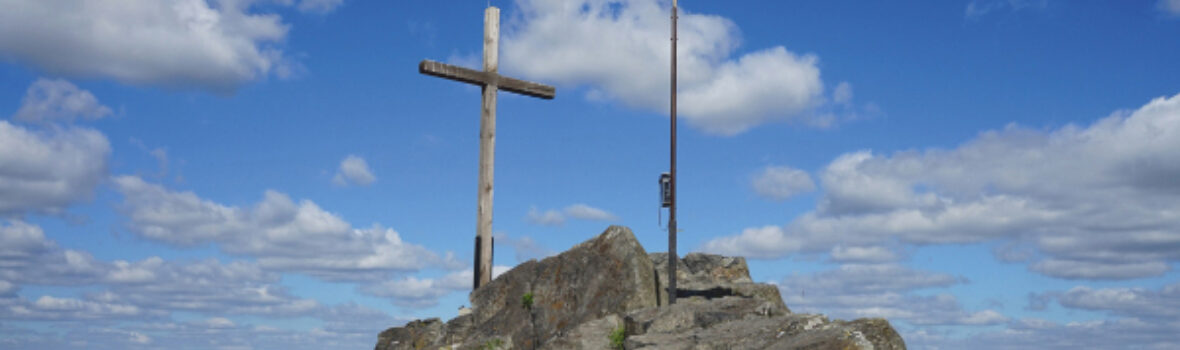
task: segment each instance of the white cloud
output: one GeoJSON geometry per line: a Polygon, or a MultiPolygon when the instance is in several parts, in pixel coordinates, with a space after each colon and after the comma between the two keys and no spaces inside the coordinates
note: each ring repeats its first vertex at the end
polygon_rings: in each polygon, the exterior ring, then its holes
{"type": "Polygon", "coordinates": [[[368,186],[377,180],[373,174],[366,161],[361,157],[354,155],[349,155],[342,160],[336,173],[332,181],[334,185],[341,186],[353,185],[368,186]]]}
{"type": "Polygon", "coordinates": [[[1049,0],[972,0],[967,5],[965,12],[966,19],[976,20],[988,14],[997,12],[1006,11],[1014,12],[1026,9],[1043,10],[1047,8],[1049,4],[1049,0]]]}
{"type": "Polygon", "coordinates": [[[578,203],[566,207],[560,211],[553,209],[549,209],[544,211],[538,210],[535,206],[531,207],[525,219],[531,224],[543,226],[559,226],[564,224],[567,218],[569,218],[592,221],[601,221],[610,222],[619,220],[617,216],[605,210],[587,205],[587,204],[578,203]]]}
{"type": "MultiPolygon", "coordinates": [[[[142,141],[136,138],[130,138],[130,143],[145,153],[153,158],[155,158],[158,164],[158,172],[152,176],[159,179],[167,177],[169,173],[169,168],[170,160],[168,154],[167,149],[160,147],[150,148],[142,141]]],[[[183,178],[181,175],[177,175],[177,179],[183,178]]]]}
{"type": "Polygon", "coordinates": [[[515,258],[518,263],[533,259],[539,259],[554,255],[558,253],[541,245],[530,237],[526,236],[519,238],[515,238],[502,233],[495,234],[496,243],[510,246],[513,250],[515,254],[515,258]]]}
{"type": "MultiPolygon", "coordinates": [[[[278,47],[286,38],[289,28],[278,15],[254,13],[250,10],[256,0],[213,0],[211,4],[205,0],[140,0],[122,1],[88,0],[65,2],[29,0],[0,0],[0,6],[6,10],[0,13],[0,55],[33,65],[53,74],[75,77],[106,77],[129,83],[182,87],[195,87],[229,92],[240,84],[274,74],[287,75],[294,67],[278,47]]],[[[303,2],[309,6],[329,2],[303,2]]]]}
{"type": "Polygon", "coordinates": [[[25,213],[29,211],[38,212],[58,213],[73,202],[89,198],[97,185],[105,175],[110,148],[109,142],[102,133],[90,129],[70,127],[55,127],[48,130],[35,131],[0,120],[0,215],[25,213]]]}
{"type": "Polygon", "coordinates": [[[204,322],[208,327],[213,328],[231,328],[236,326],[233,321],[223,317],[215,317],[204,320],[204,322]]]}
{"type": "Polygon", "coordinates": [[[565,218],[563,214],[555,210],[550,209],[543,212],[539,211],[535,206],[532,206],[527,214],[526,219],[530,224],[545,226],[559,226],[565,223],[565,218]]]}
{"type": "Polygon", "coordinates": [[[11,282],[4,280],[0,280],[0,298],[7,298],[15,296],[17,291],[19,290],[19,286],[16,285],[11,282]]]}
{"type": "Polygon", "coordinates": [[[1180,158],[1180,95],[1154,100],[1134,111],[1117,113],[1085,127],[1069,125],[1048,132],[1011,125],[1000,131],[988,131],[955,148],[897,152],[889,156],[863,151],[845,154],[832,161],[819,175],[824,192],[817,209],[799,216],[786,225],[746,229],[738,235],[718,238],[705,244],[704,250],[762,258],[777,258],[798,252],[824,253],[851,240],[867,246],[896,241],[905,244],[946,244],[996,241],[1035,247],[1037,254],[1025,254],[1032,270],[1060,278],[1125,279],[1160,275],[1170,269],[1169,264],[1180,257],[1180,197],[1180,166],[1174,159],[1180,158]]]}
{"type": "Polygon", "coordinates": [[[145,238],[177,246],[189,246],[213,243],[226,253],[255,257],[264,268],[301,272],[327,279],[362,280],[384,279],[394,271],[414,271],[426,267],[454,267],[456,263],[451,256],[442,257],[418,245],[404,242],[396,231],[378,226],[367,228],[355,228],[334,214],[325,211],[309,200],[296,202],[283,193],[267,191],[262,200],[250,208],[230,207],[201,198],[191,192],[174,192],[133,176],[121,176],[113,179],[115,187],[125,197],[120,207],[129,220],[128,226],[133,233],[145,238]]]}
{"type": "Polygon", "coordinates": [[[992,251],[993,255],[1001,262],[1014,263],[1026,263],[1033,260],[1036,253],[1032,246],[1025,244],[1019,244],[1016,242],[1010,242],[1005,244],[995,246],[992,251]]]}
{"type": "Polygon", "coordinates": [[[157,349],[162,347],[188,350],[211,349],[287,349],[299,350],[326,349],[350,349],[373,346],[373,336],[388,327],[403,324],[410,320],[393,318],[379,311],[352,303],[347,303],[321,309],[310,316],[323,321],[323,325],[308,329],[295,329],[243,322],[217,317],[182,322],[169,320],[124,320],[118,323],[99,320],[86,320],[82,322],[57,322],[52,332],[42,332],[37,330],[0,326],[0,336],[7,348],[24,349],[61,349],[85,347],[96,347],[106,349],[157,349]]]}
{"type": "Polygon", "coordinates": [[[1066,279],[1111,280],[1131,279],[1140,277],[1162,275],[1170,270],[1169,264],[1163,261],[1128,262],[1108,261],[1091,261],[1067,259],[1046,259],[1035,263],[1030,266],[1030,270],[1049,276],[1066,279]]]}
{"type": "Polygon", "coordinates": [[[324,307],[314,300],[298,298],[290,294],[279,282],[279,274],[266,271],[256,264],[243,262],[222,263],[213,259],[188,263],[167,262],[155,257],[132,263],[115,261],[103,283],[109,286],[109,292],[93,295],[92,298],[107,301],[119,301],[154,310],[198,312],[213,315],[260,315],[274,317],[306,316],[324,307]],[[144,271],[138,279],[117,279],[120,272],[129,266],[144,271]]]}
{"type": "MultiPolygon", "coordinates": [[[[425,308],[434,306],[438,304],[438,299],[454,292],[471,291],[474,274],[472,268],[467,270],[452,272],[438,278],[421,278],[410,276],[401,279],[384,281],[367,285],[360,288],[363,293],[379,297],[390,298],[394,305],[407,308],[425,308]]],[[[507,266],[493,266],[493,279],[512,268],[507,266]]]]}
{"type": "Polygon", "coordinates": [[[7,319],[32,320],[91,320],[128,319],[154,317],[159,317],[159,314],[152,315],[136,306],[124,303],[95,301],[70,298],[61,298],[50,296],[42,296],[34,301],[21,299],[0,303],[0,315],[7,319]]]}
{"type": "Polygon", "coordinates": [[[579,203],[566,207],[564,211],[566,215],[572,218],[584,220],[599,221],[605,221],[609,222],[618,220],[617,216],[602,209],[597,208],[584,204],[579,203]]]}
{"type": "Polygon", "coordinates": [[[343,0],[301,0],[296,8],[303,12],[325,14],[333,11],[343,3],[343,0]]]}
{"type": "Polygon", "coordinates": [[[771,259],[784,257],[787,253],[801,251],[805,242],[798,237],[793,237],[786,234],[781,226],[767,225],[769,226],[746,228],[739,235],[715,238],[707,242],[701,250],[708,252],[730,255],[735,255],[758,259],[771,259]]]}
{"type": "Polygon", "coordinates": [[[779,287],[786,303],[796,312],[812,312],[826,314],[836,318],[884,317],[894,321],[901,321],[922,325],[990,325],[1004,323],[1008,318],[993,310],[984,310],[973,312],[965,310],[955,297],[949,294],[917,295],[910,292],[924,289],[949,287],[964,282],[959,278],[941,273],[914,270],[897,264],[866,265],[858,264],[845,264],[836,269],[818,272],[810,275],[799,275],[788,277],[779,287]]]}
{"type": "Polygon", "coordinates": [[[61,248],[54,242],[47,239],[39,226],[16,221],[0,227],[0,280],[15,285],[105,286],[107,290],[81,299],[39,298],[36,302],[18,301],[9,308],[9,313],[23,319],[103,318],[108,314],[122,312],[129,316],[158,316],[174,311],[188,311],[215,314],[243,314],[276,316],[308,314],[321,307],[316,301],[294,297],[278,284],[280,275],[265,270],[256,263],[236,262],[225,264],[215,260],[177,263],[153,257],[134,262],[119,260],[108,262],[96,260],[89,253],[61,248]]]}
{"type": "Polygon", "coordinates": [[[879,263],[896,261],[900,258],[896,252],[887,248],[879,246],[864,247],[854,246],[837,246],[832,248],[829,254],[832,260],[836,262],[863,263],[879,263]]]}
{"type": "Polygon", "coordinates": [[[853,92],[851,84],[847,82],[840,82],[833,91],[832,95],[832,99],[834,103],[841,104],[846,104],[851,103],[853,96],[853,92]]]}
{"type": "Polygon", "coordinates": [[[424,308],[438,305],[438,299],[453,292],[470,289],[471,281],[473,277],[471,270],[462,272],[453,272],[439,279],[419,278],[412,276],[397,280],[392,280],[366,286],[360,289],[363,293],[379,297],[390,298],[395,305],[408,308],[424,308]]]}
{"type": "Polygon", "coordinates": [[[841,264],[838,269],[819,272],[808,276],[798,276],[790,278],[783,285],[787,287],[798,286],[800,289],[804,287],[818,291],[826,291],[836,293],[872,293],[909,291],[926,288],[937,287],[948,287],[961,282],[958,278],[945,274],[914,270],[897,264],[841,264]]]}
{"type": "Polygon", "coordinates": [[[1172,16],[1180,16],[1180,0],[1159,0],[1158,4],[1158,8],[1162,11],[1172,16]]]}
{"type": "Polygon", "coordinates": [[[1084,348],[1105,349],[1127,348],[1156,349],[1172,349],[1180,347],[1180,343],[1175,336],[1175,331],[1180,324],[1173,321],[1147,322],[1135,319],[1126,319],[1061,323],[1037,319],[1019,319],[1008,322],[1007,326],[1000,329],[983,331],[964,337],[957,337],[920,331],[911,333],[902,332],[907,344],[910,348],[953,349],[1074,349],[1084,348]]]}
{"type": "Polygon", "coordinates": [[[26,223],[22,221],[14,221],[10,220],[0,224],[0,240],[3,244],[0,247],[0,261],[4,261],[3,266],[9,266],[13,264],[9,260],[14,261],[27,258],[38,255],[49,250],[53,247],[52,243],[45,238],[43,231],[39,226],[26,223]]]}
{"type": "Polygon", "coordinates": [[[1180,317],[1180,283],[1173,283],[1156,290],[1152,290],[1141,288],[1111,288],[1095,289],[1084,286],[1078,286],[1057,295],[1058,303],[1067,308],[1097,311],[1104,311],[1117,315],[1131,317],[1138,319],[1175,320],[1180,317]]]}
{"type": "Polygon", "coordinates": [[[9,221],[0,223],[0,279],[17,285],[24,284],[57,285],[82,285],[97,282],[103,273],[103,266],[88,253],[72,250],[62,249],[45,237],[42,229],[38,226],[19,221],[9,221]]]}
{"type": "Polygon", "coordinates": [[[58,121],[71,122],[76,118],[80,118],[92,120],[111,115],[112,111],[109,107],[102,105],[93,94],[88,91],[80,89],[72,83],[62,79],[51,80],[42,78],[34,82],[28,89],[22,101],[22,105],[13,117],[14,119],[27,122],[43,122],[58,121]]]}
{"type": "MultiPolygon", "coordinates": [[[[379,311],[351,303],[329,306],[294,296],[280,284],[280,275],[251,262],[222,263],[216,260],[177,262],[154,257],[132,262],[118,260],[110,262],[94,260],[88,253],[62,249],[45,237],[39,226],[11,220],[0,228],[0,319],[19,322],[34,321],[54,321],[56,332],[46,333],[10,327],[12,323],[0,324],[0,338],[7,348],[75,348],[86,345],[76,341],[83,339],[91,344],[123,349],[146,349],[148,344],[170,344],[181,349],[234,348],[272,348],[295,349],[352,348],[371,345],[371,337],[386,327],[401,324],[408,320],[396,320],[379,311]],[[309,330],[286,330],[260,325],[241,324],[230,318],[237,315],[260,316],[269,319],[311,318],[323,321],[323,327],[309,330]],[[59,285],[82,287],[80,297],[41,295],[27,299],[14,294],[21,285],[59,285]],[[203,320],[175,323],[169,320],[178,312],[204,316],[203,320]]],[[[498,273],[507,268],[497,267],[498,273]]]]}
{"type": "MultiPolygon", "coordinates": [[[[668,108],[670,45],[670,9],[658,0],[567,1],[519,0],[522,17],[509,19],[503,38],[502,50],[504,69],[533,79],[571,85],[588,85],[592,96],[602,96],[656,112],[666,112],[668,108]]],[[[679,114],[690,124],[710,133],[733,135],[762,124],[781,121],[800,121],[813,124],[823,124],[829,121],[816,120],[809,111],[823,104],[823,86],[816,56],[795,54],[780,46],[758,50],[734,57],[741,36],[733,22],[723,17],[686,12],[682,9],[679,19],[679,52],[678,56],[679,114]]]]}
{"type": "Polygon", "coordinates": [[[754,177],[751,185],[757,194],[764,197],[776,200],[784,200],[799,194],[809,192],[815,190],[815,185],[810,176],[807,172],[794,168],[783,166],[768,166],[760,173],[754,177]]]}

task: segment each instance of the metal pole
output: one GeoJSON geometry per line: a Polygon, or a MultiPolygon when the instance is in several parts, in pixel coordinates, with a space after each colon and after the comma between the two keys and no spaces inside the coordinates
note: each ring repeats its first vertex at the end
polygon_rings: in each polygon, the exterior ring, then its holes
{"type": "Polygon", "coordinates": [[[677,119],[676,115],[677,79],[677,32],[678,6],[677,1],[673,0],[672,14],[671,61],[671,73],[670,140],[671,145],[670,150],[670,186],[671,198],[669,227],[668,272],[668,298],[669,304],[675,304],[677,287],[676,278],[676,266],[678,261],[677,246],[676,195],[676,185],[677,181],[676,172],[676,166],[677,148],[676,144],[677,130],[676,125],[677,119]]]}

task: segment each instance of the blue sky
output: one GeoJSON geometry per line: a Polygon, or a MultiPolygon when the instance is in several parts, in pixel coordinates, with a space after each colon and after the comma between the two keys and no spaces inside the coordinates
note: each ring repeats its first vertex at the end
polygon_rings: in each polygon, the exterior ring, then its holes
{"type": "MultiPolygon", "coordinates": [[[[380,330],[417,318],[454,316],[470,290],[478,147],[479,88],[417,74],[417,62],[427,58],[478,68],[485,1],[227,0],[46,1],[0,0],[0,186],[0,344],[12,349],[224,348],[228,349],[369,348],[380,330]]],[[[756,281],[778,284],[791,310],[840,318],[887,317],[913,348],[1176,348],[1180,327],[1180,134],[1180,1],[965,0],[905,2],[827,1],[683,1],[680,31],[679,250],[747,256],[756,281]]],[[[491,1],[502,10],[501,73],[557,86],[557,99],[547,101],[501,93],[498,108],[495,210],[496,270],[559,252],[617,223],[631,228],[650,252],[666,250],[666,233],[660,228],[655,179],[667,168],[668,1],[491,1]]]]}

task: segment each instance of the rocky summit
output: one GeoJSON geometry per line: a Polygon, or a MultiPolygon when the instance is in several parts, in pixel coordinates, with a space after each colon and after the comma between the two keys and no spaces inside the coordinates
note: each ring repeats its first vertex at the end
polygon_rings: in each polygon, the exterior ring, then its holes
{"type": "Polygon", "coordinates": [[[627,227],[611,226],[605,232],[558,255],[538,261],[530,260],[497,277],[489,284],[469,294],[472,311],[444,323],[438,318],[413,321],[401,327],[389,328],[379,334],[375,350],[416,349],[877,349],[905,349],[904,341],[885,319],[831,320],[821,315],[792,313],[782,300],[776,286],[752,282],[745,258],[693,253],[674,261],[677,265],[677,304],[668,305],[666,268],[669,261],[666,253],[647,253],[627,227]]]}

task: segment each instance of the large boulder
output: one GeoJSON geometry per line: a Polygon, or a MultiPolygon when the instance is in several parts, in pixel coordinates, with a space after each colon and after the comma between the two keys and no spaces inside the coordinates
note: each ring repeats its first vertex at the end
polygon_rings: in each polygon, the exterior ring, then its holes
{"type": "MultiPolygon", "coordinates": [[[[700,253],[691,253],[678,260],[676,272],[677,278],[677,300],[704,300],[733,296],[753,298],[772,303],[790,312],[782,300],[780,292],[776,286],[762,283],[755,283],[750,279],[748,266],[744,258],[700,253]]],[[[660,305],[668,304],[667,284],[668,253],[653,253],[648,256],[656,270],[660,305]]]]}
{"type": "Polygon", "coordinates": [[[539,348],[584,324],[612,315],[620,315],[632,310],[658,306],[653,264],[629,228],[612,225],[601,234],[558,255],[538,261],[530,260],[499,276],[490,283],[469,294],[473,308],[469,323],[470,329],[456,328],[455,332],[462,333],[464,342],[437,331],[443,326],[425,326],[414,322],[401,329],[383,332],[378,349],[413,349],[442,347],[457,344],[479,347],[496,344],[503,346],[507,341],[519,348],[528,349],[539,348]],[[395,342],[404,347],[388,347],[395,342]],[[404,339],[394,339],[399,335],[410,336],[404,339]],[[532,300],[526,305],[525,298],[532,300]]]}
{"type": "Polygon", "coordinates": [[[670,258],[664,253],[648,254],[627,227],[611,226],[601,234],[556,256],[522,263],[469,295],[473,311],[444,323],[438,319],[414,321],[402,327],[391,328],[379,334],[375,350],[426,349],[601,349],[605,348],[650,349],[905,349],[904,341],[885,320],[830,321],[821,315],[792,314],[782,300],[776,286],[752,282],[745,258],[693,253],[681,259],[672,259],[677,265],[677,304],[668,305],[666,268],[670,258]]]}

